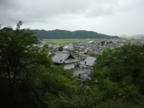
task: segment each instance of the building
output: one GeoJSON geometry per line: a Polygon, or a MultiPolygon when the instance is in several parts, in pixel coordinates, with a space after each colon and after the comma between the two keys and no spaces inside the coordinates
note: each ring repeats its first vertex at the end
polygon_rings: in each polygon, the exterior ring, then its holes
{"type": "Polygon", "coordinates": [[[83,61],[79,63],[82,65],[89,66],[89,67],[93,65],[94,65],[94,64],[96,60],[96,58],[91,56],[89,56],[83,61]]]}
{"type": "Polygon", "coordinates": [[[59,65],[63,64],[65,69],[68,69],[76,67],[73,65],[80,60],[74,56],[69,52],[64,51],[62,52],[58,52],[54,55],[56,56],[53,56],[52,60],[55,64],[59,65]]]}

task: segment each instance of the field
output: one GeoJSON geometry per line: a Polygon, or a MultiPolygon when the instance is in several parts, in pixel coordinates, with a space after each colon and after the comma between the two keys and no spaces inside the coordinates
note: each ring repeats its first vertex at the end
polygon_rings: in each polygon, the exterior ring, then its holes
{"type": "Polygon", "coordinates": [[[140,41],[144,41],[144,38],[137,38],[136,40],[140,41]]]}
{"type": "Polygon", "coordinates": [[[59,44],[63,44],[76,43],[84,43],[90,41],[97,41],[97,39],[44,39],[45,42],[50,43],[59,44]]]}

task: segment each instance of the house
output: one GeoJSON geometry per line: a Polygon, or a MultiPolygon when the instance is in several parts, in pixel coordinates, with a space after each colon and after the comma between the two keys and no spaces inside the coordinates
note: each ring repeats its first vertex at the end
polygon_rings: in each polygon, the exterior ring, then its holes
{"type": "Polygon", "coordinates": [[[74,71],[73,76],[77,77],[79,81],[80,80],[84,81],[87,80],[91,80],[90,76],[91,72],[91,70],[89,69],[85,70],[81,69],[78,69],[74,71]]]}
{"type": "Polygon", "coordinates": [[[73,50],[74,48],[73,44],[67,44],[69,45],[64,45],[63,49],[66,50],[73,50]]]}
{"type": "Polygon", "coordinates": [[[89,67],[93,65],[95,63],[96,59],[95,57],[88,56],[84,61],[80,62],[80,65],[84,65],[89,67]]]}
{"type": "Polygon", "coordinates": [[[53,56],[52,61],[56,64],[60,65],[63,64],[65,69],[68,69],[76,67],[73,65],[80,60],[74,56],[69,52],[64,51],[62,52],[58,52],[54,55],[56,56],[53,56]]]}

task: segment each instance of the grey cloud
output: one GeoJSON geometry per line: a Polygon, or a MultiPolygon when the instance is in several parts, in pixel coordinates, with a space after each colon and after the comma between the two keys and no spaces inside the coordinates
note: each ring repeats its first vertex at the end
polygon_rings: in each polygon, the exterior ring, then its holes
{"type": "Polygon", "coordinates": [[[1,1],[0,16],[3,16],[0,21],[4,23],[9,23],[14,21],[23,20],[27,22],[36,21],[45,20],[43,19],[50,18],[55,16],[57,17],[62,14],[72,13],[70,14],[78,13],[84,10],[86,6],[86,3],[84,2],[80,2],[83,0],[76,1],[66,0],[62,0],[59,2],[56,0],[3,0],[1,1]]]}
{"type": "MultiPolygon", "coordinates": [[[[43,20],[47,18],[49,19],[50,18],[55,17],[59,17],[59,15],[70,14],[75,14],[84,15],[86,14],[88,16],[98,16],[104,14],[108,14],[111,12],[109,11],[108,13],[107,9],[103,9],[99,6],[103,5],[103,2],[98,1],[96,2],[93,0],[86,1],[80,0],[59,0],[61,1],[55,0],[2,0],[1,3],[2,4],[3,4],[0,11],[1,14],[0,15],[5,17],[4,18],[0,20],[5,23],[6,22],[11,22],[19,20],[24,20],[28,22],[40,20],[42,19],[43,20]],[[5,11],[2,11],[3,10],[5,11]]],[[[108,2],[112,1],[111,2],[115,0],[107,0],[108,2]]],[[[105,0],[103,1],[107,3],[105,0]]]]}
{"type": "MultiPolygon", "coordinates": [[[[12,26],[16,24],[19,20],[21,20],[26,24],[29,26],[34,26],[32,27],[38,28],[37,24],[38,25],[43,25],[43,27],[47,27],[47,25],[51,25],[54,28],[61,27],[65,27],[70,26],[67,28],[72,29],[76,29],[77,27],[74,23],[78,23],[80,27],[84,28],[84,24],[88,29],[90,27],[88,26],[93,26],[93,30],[95,30],[95,28],[99,28],[99,26],[104,29],[106,28],[101,25],[104,23],[108,24],[110,23],[106,21],[111,21],[115,20],[115,24],[118,24],[116,25],[112,25],[115,26],[110,28],[114,28],[116,26],[123,26],[122,23],[117,22],[117,21],[125,19],[124,21],[128,21],[130,23],[134,21],[131,19],[129,19],[129,15],[133,17],[133,16],[137,16],[141,17],[142,16],[140,12],[137,10],[144,10],[144,0],[0,0],[0,23],[3,23],[4,25],[8,25],[12,26]],[[97,26],[92,24],[91,21],[97,25],[97,26]]],[[[142,24],[142,21],[138,20],[138,22],[142,24]]],[[[144,26],[140,26],[141,28],[144,26]]],[[[46,28],[41,28],[44,29],[46,28]]]]}
{"type": "Polygon", "coordinates": [[[87,17],[97,17],[104,16],[115,15],[115,13],[113,9],[114,8],[108,7],[110,8],[104,8],[100,7],[98,8],[93,8],[95,9],[91,8],[93,9],[88,9],[85,14],[87,17]]]}
{"type": "Polygon", "coordinates": [[[104,2],[108,3],[109,1],[110,3],[114,1],[115,0],[101,0],[102,2],[98,1],[96,2],[93,0],[86,1],[80,0],[59,0],[61,1],[55,0],[16,0],[9,0],[11,2],[5,2],[3,6],[3,10],[12,17],[17,18],[16,14],[17,16],[18,14],[20,18],[22,15],[25,19],[26,16],[31,18],[32,17],[34,16],[34,18],[47,17],[51,17],[60,15],[69,13],[72,14],[84,14],[85,12],[89,12],[91,16],[92,13],[96,12],[98,16],[99,15],[102,14],[106,14],[106,12],[100,12],[105,10],[100,7],[104,4],[102,3],[104,2]],[[93,11],[94,9],[94,12],[93,11]]]}

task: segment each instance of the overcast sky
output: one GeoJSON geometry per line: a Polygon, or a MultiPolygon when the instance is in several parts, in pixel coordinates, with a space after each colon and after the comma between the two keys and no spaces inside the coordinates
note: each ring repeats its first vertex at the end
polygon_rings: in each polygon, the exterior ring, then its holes
{"type": "Polygon", "coordinates": [[[111,35],[131,35],[144,34],[144,0],[0,0],[0,24],[3,24],[3,26],[10,26],[15,27],[16,23],[20,20],[24,22],[23,27],[33,29],[38,29],[53,30],[58,29],[74,31],[77,30],[83,30],[94,31],[100,33],[111,35]]]}

